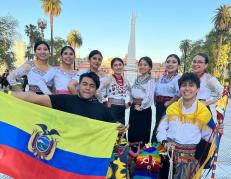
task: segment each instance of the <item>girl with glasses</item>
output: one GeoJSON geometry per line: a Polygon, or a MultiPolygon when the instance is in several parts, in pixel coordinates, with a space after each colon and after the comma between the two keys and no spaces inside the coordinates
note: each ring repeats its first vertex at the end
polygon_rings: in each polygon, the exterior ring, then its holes
{"type": "Polygon", "coordinates": [[[211,75],[210,73],[206,72],[206,70],[208,66],[209,60],[207,55],[203,53],[199,53],[193,58],[192,65],[192,69],[195,74],[200,78],[200,81],[201,85],[199,91],[197,95],[197,99],[201,100],[206,106],[209,106],[213,104],[217,101],[217,98],[221,95],[223,91],[223,87],[217,79],[217,78],[211,75]]]}
{"type": "MultiPolygon", "coordinates": [[[[223,90],[223,86],[220,83],[217,78],[211,75],[210,73],[206,72],[206,70],[208,66],[209,60],[207,55],[203,53],[199,53],[193,58],[192,65],[192,69],[195,74],[199,77],[200,81],[200,86],[199,90],[197,94],[197,99],[198,99],[207,106],[207,107],[210,111],[213,117],[213,119],[216,119],[216,113],[215,104],[218,99],[222,94],[223,90]]],[[[202,164],[206,158],[208,154],[209,148],[206,141],[205,140],[201,140],[197,147],[196,154],[196,158],[201,161],[199,162],[202,164]]],[[[206,165],[205,168],[209,168],[209,165],[206,165]]]]}

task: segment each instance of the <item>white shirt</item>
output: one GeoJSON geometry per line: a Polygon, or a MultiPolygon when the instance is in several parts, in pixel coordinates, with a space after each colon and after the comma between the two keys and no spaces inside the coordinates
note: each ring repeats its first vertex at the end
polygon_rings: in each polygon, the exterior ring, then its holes
{"type": "Polygon", "coordinates": [[[65,72],[61,69],[58,67],[54,67],[50,69],[49,70],[41,79],[38,83],[38,86],[43,93],[46,94],[52,94],[50,90],[49,89],[46,84],[50,81],[52,81],[54,86],[57,92],[59,90],[63,90],[67,91],[68,89],[67,87],[72,78],[76,75],[77,72],[75,71],[69,72],[65,72]]]}
{"type": "Polygon", "coordinates": [[[156,85],[155,94],[155,96],[170,96],[168,97],[180,96],[179,92],[179,88],[178,81],[181,76],[182,75],[177,74],[173,76],[172,79],[168,79],[167,76],[168,75],[163,75],[158,81],[156,85]]]}
{"type": "Polygon", "coordinates": [[[129,83],[128,80],[126,80],[123,76],[124,83],[123,81],[123,85],[119,85],[116,81],[116,79],[112,76],[108,79],[107,83],[109,84],[107,84],[102,88],[106,88],[105,93],[105,95],[104,96],[108,98],[119,99],[121,99],[125,101],[128,99],[127,96],[130,96],[130,88],[131,88],[129,83]]]}
{"type": "MultiPolygon", "coordinates": [[[[33,61],[29,61],[19,67],[15,70],[11,72],[10,73],[8,76],[8,80],[11,86],[13,86],[17,85],[17,84],[16,78],[23,77],[21,76],[27,75],[28,83],[30,85],[36,85],[37,87],[38,82],[47,72],[42,71],[39,69],[37,67],[34,63],[33,61]]],[[[50,82],[48,82],[47,85],[50,86],[53,84],[50,82]]]]}
{"type": "MultiPolygon", "coordinates": [[[[210,137],[212,131],[209,127],[205,126],[206,127],[201,128],[197,125],[189,122],[185,122],[180,120],[177,116],[176,119],[168,121],[165,116],[161,121],[158,127],[156,136],[158,141],[162,142],[163,140],[167,140],[167,138],[169,138],[176,142],[180,144],[197,144],[200,142],[201,138],[204,138],[207,142],[210,137]]],[[[197,108],[198,101],[196,100],[192,105],[191,107],[186,109],[182,106],[182,110],[183,114],[192,114],[196,112],[197,108]]],[[[196,113],[195,115],[195,119],[198,120],[200,119],[196,119],[196,113]]]]}
{"type": "Polygon", "coordinates": [[[142,99],[141,107],[142,109],[146,109],[150,107],[152,105],[153,101],[154,94],[155,90],[155,81],[151,77],[147,80],[140,83],[137,80],[142,76],[138,76],[138,77],[135,82],[133,86],[132,85],[131,94],[132,98],[138,99],[142,99]],[[139,83],[136,83],[137,82],[139,83]]]}
{"type": "Polygon", "coordinates": [[[199,91],[197,95],[197,99],[201,99],[206,100],[213,98],[217,98],[218,97],[222,94],[223,90],[223,87],[217,79],[217,78],[208,73],[204,73],[202,77],[200,77],[200,87],[199,91]]]}

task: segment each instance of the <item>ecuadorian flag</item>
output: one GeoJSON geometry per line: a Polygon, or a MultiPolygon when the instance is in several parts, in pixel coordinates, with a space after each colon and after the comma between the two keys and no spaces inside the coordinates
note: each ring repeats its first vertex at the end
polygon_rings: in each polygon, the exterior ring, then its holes
{"type": "Polygon", "coordinates": [[[6,94],[0,92],[0,172],[17,179],[34,179],[38,178],[43,179],[53,178],[57,179],[76,178],[81,178],[98,179],[105,178],[114,144],[117,136],[116,124],[99,121],[80,116],[67,113],[22,101],[6,94]]]}

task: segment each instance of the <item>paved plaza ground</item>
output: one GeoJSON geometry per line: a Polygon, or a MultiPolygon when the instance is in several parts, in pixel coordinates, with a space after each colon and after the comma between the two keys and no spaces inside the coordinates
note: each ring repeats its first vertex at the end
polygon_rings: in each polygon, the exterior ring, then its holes
{"type": "Polygon", "coordinates": [[[224,131],[224,135],[222,136],[220,148],[218,158],[217,168],[216,179],[231,179],[231,100],[229,97],[229,103],[226,112],[224,123],[225,128],[224,131]]]}

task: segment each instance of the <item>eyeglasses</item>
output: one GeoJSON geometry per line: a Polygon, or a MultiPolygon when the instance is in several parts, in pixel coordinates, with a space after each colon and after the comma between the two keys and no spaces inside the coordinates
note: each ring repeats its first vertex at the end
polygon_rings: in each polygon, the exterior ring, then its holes
{"type": "Polygon", "coordinates": [[[206,62],[202,61],[199,61],[193,60],[192,63],[195,64],[202,64],[206,62]]]}
{"type": "Polygon", "coordinates": [[[93,60],[97,60],[102,61],[102,58],[92,57],[93,60]]]}

